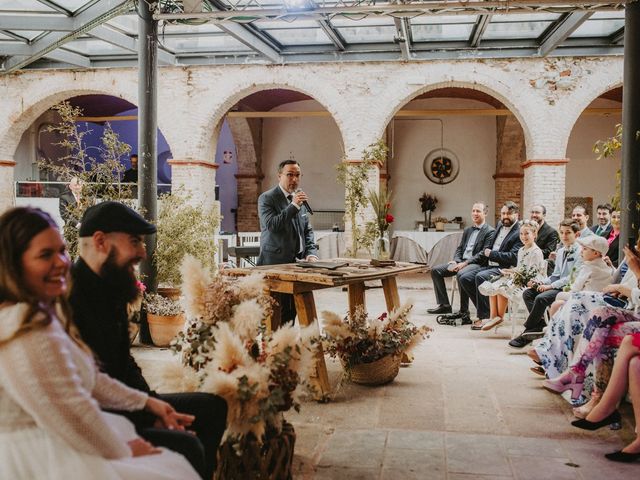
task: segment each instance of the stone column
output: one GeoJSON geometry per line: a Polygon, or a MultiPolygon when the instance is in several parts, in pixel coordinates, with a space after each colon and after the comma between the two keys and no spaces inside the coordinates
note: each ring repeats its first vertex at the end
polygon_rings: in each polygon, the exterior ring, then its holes
{"type": "Polygon", "coordinates": [[[172,194],[179,194],[183,193],[190,195],[190,203],[203,206],[205,208],[215,208],[219,211],[218,203],[215,199],[216,171],[218,165],[214,163],[189,159],[173,159],[168,162],[171,166],[172,170],[172,194]]]}
{"type": "Polygon", "coordinates": [[[555,228],[564,217],[564,207],[566,176],[566,165],[569,159],[561,159],[545,160],[538,159],[525,161],[522,166],[524,170],[524,177],[523,200],[521,207],[521,212],[529,212],[531,208],[534,204],[541,204],[545,205],[547,212],[546,221],[555,228]]]}
{"type": "Polygon", "coordinates": [[[14,171],[16,163],[12,160],[0,160],[0,214],[15,205],[14,190],[14,171]]]}

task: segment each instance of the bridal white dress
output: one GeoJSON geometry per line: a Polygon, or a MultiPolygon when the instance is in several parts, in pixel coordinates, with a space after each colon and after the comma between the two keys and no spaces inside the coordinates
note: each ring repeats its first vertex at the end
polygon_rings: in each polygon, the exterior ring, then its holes
{"type": "Polygon", "coordinates": [[[123,480],[171,479],[198,480],[199,476],[182,456],[164,449],[161,454],[132,457],[127,442],[137,437],[133,425],[122,416],[102,412],[99,407],[130,411],[142,409],[147,399],[147,394],[130,388],[98,371],[91,355],[78,346],[67,334],[56,318],[46,327],[39,327],[14,337],[13,333],[29,308],[23,303],[0,309],[0,479],[23,480],[66,480],[70,479],[123,480]]]}

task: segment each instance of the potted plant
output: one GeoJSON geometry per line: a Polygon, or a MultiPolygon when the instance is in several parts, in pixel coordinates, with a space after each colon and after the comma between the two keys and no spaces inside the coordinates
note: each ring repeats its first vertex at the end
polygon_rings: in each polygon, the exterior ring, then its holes
{"type": "MultiPolygon", "coordinates": [[[[227,427],[220,450],[216,478],[277,479],[290,479],[295,439],[293,427],[284,420],[283,413],[292,408],[299,410],[299,396],[313,368],[313,326],[299,330],[290,325],[270,333],[266,331],[263,321],[273,313],[274,300],[269,294],[262,276],[255,275],[238,279],[210,273],[193,257],[187,256],[182,267],[184,302],[188,319],[184,329],[172,343],[172,349],[181,356],[182,368],[187,370],[186,376],[198,378],[195,384],[199,390],[214,393],[224,398],[228,405],[227,427]]],[[[185,376],[184,371],[175,376],[181,378],[185,376]]]]}
{"type": "Polygon", "coordinates": [[[153,257],[153,261],[157,269],[157,276],[159,287],[158,292],[175,300],[180,297],[179,288],[181,281],[180,266],[185,255],[191,255],[197,259],[208,269],[214,269],[216,248],[215,235],[219,225],[220,217],[217,211],[192,204],[189,196],[181,192],[172,194],[161,195],[159,203],[157,226],[157,242],[153,257]]]}
{"type": "Polygon", "coordinates": [[[426,194],[426,191],[419,199],[421,207],[421,211],[423,212],[425,220],[425,229],[431,228],[431,214],[436,208],[438,200],[434,195],[426,194]]]}
{"type": "Polygon", "coordinates": [[[181,331],[185,321],[184,311],[179,301],[156,294],[152,293],[145,293],[143,303],[145,309],[147,313],[147,320],[149,327],[149,331],[154,344],[161,347],[167,347],[175,336],[181,331]]]}
{"type": "Polygon", "coordinates": [[[392,381],[398,373],[402,355],[417,345],[422,339],[427,337],[431,329],[426,326],[416,327],[408,318],[412,305],[408,304],[391,313],[383,313],[379,317],[371,319],[362,307],[358,307],[353,315],[349,315],[344,319],[332,312],[325,311],[321,313],[324,333],[321,338],[324,351],[333,357],[340,359],[350,380],[356,383],[371,385],[380,385],[392,381]]]}
{"type": "Polygon", "coordinates": [[[376,238],[374,241],[374,247],[373,258],[380,260],[387,260],[390,256],[390,245],[387,233],[390,226],[394,219],[393,215],[390,214],[391,203],[390,202],[392,194],[390,191],[380,190],[379,192],[369,191],[368,198],[376,217],[375,221],[371,222],[373,228],[376,232],[376,238]]]}
{"type": "Polygon", "coordinates": [[[438,216],[434,219],[435,227],[436,231],[444,231],[444,225],[448,222],[447,218],[438,216]]]}

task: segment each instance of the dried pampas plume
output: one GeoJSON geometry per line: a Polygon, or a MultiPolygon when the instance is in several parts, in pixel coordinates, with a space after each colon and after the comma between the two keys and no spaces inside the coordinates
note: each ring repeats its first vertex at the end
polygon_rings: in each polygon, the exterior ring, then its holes
{"type": "Polygon", "coordinates": [[[198,390],[200,385],[200,377],[193,369],[185,367],[176,359],[172,359],[172,361],[154,364],[158,366],[151,369],[159,372],[148,372],[149,368],[145,368],[145,371],[149,376],[157,379],[155,387],[160,393],[179,392],[194,392],[198,390]]]}
{"type": "Polygon", "coordinates": [[[344,323],[343,319],[339,316],[333,312],[327,311],[321,312],[321,317],[323,321],[323,328],[326,333],[330,336],[337,339],[342,338],[346,338],[353,335],[351,331],[344,323]]]}
{"type": "Polygon", "coordinates": [[[241,300],[257,297],[265,293],[266,285],[262,274],[255,273],[245,277],[239,278],[236,284],[239,292],[239,296],[241,300]]]}
{"type": "Polygon", "coordinates": [[[241,366],[250,365],[253,361],[244,347],[242,339],[235,333],[231,329],[228,323],[220,322],[214,334],[216,341],[216,347],[212,354],[212,363],[221,370],[226,372],[230,372],[241,366]]]}
{"type": "Polygon", "coordinates": [[[180,268],[180,272],[182,277],[183,306],[188,317],[202,317],[205,312],[204,295],[207,287],[211,282],[211,273],[202,266],[201,262],[191,255],[185,255],[180,268]]]}
{"type": "Polygon", "coordinates": [[[231,322],[234,331],[244,339],[253,339],[257,336],[259,327],[261,323],[264,313],[263,308],[257,300],[258,299],[253,299],[249,300],[245,300],[235,307],[231,322]]]}

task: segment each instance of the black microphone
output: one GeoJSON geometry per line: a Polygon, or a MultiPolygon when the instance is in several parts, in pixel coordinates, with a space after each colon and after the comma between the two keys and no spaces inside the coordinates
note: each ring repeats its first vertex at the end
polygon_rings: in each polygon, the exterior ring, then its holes
{"type": "MultiPolygon", "coordinates": [[[[303,200],[303,205],[304,205],[309,214],[313,215],[314,213],[313,211],[306,200],[304,202],[303,200]]],[[[301,191],[303,191],[299,188],[294,192],[297,193],[301,191]]]]}

